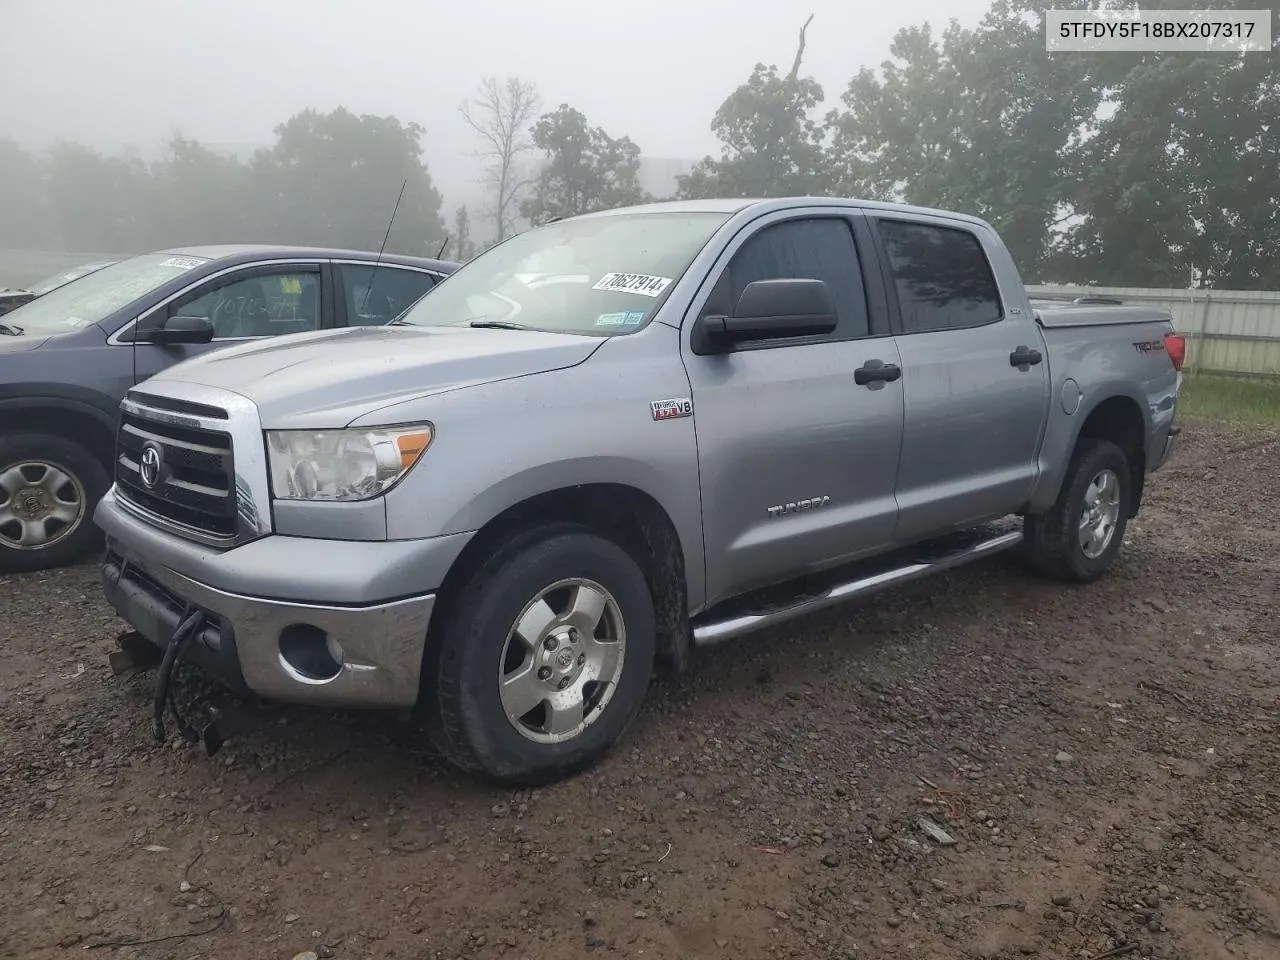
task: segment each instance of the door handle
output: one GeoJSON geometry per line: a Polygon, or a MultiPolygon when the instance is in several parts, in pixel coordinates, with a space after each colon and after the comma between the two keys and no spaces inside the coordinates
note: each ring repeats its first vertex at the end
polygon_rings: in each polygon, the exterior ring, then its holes
{"type": "Polygon", "coordinates": [[[873,359],[855,370],[854,375],[855,384],[866,385],[876,383],[893,382],[901,377],[901,368],[894,364],[886,364],[878,359],[873,359]]]}
{"type": "Polygon", "coordinates": [[[1010,364],[1023,370],[1027,370],[1032,366],[1041,363],[1043,358],[1040,351],[1020,345],[1011,353],[1009,358],[1010,364]]]}

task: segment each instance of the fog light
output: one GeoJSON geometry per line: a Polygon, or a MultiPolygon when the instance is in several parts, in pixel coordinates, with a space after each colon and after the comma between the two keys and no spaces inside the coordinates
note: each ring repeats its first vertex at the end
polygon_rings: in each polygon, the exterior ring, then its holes
{"type": "Polygon", "coordinates": [[[322,629],[310,624],[292,624],[281,630],[279,637],[279,658],[281,666],[297,681],[309,684],[321,684],[333,681],[342,671],[343,652],[337,641],[322,629]]]}

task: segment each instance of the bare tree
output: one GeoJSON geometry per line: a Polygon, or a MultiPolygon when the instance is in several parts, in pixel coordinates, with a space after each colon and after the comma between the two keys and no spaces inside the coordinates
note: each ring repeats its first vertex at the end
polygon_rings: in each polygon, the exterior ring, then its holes
{"type": "Polygon", "coordinates": [[[517,162],[520,156],[532,150],[534,145],[528,132],[540,109],[540,98],[534,83],[515,77],[508,77],[503,81],[485,76],[474,99],[462,105],[461,112],[465,120],[480,137],[483,145],[478,154],[488,161],[484,180],[492,191],[493,201],[492,215],[496,229],[496,239],[500,242],[513,231],[520,192],[532,181],[522,177],[517,162]]]}

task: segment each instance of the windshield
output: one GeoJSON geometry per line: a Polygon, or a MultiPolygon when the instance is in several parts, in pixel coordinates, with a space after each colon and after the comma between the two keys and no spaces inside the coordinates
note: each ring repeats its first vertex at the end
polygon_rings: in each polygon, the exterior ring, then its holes
{"type": "Polygon", "coordinates": [[[87,264],[75,267],[52,276],[30,286],[27,290],[38,296],[43,295],[74,280],[94,272],[110,264],[111,261],[99,263],[87,264]]]}
{"type": "Polygon", "coordinates": [[[54,289],[5,315],[5,323],[28,333],[67,333],[101,321],[122,307],[196,266],[208,262],[206,258],[161,254],[139,256],[115,263],[54,289]]]}
{"type": "Polygon", "coordinates": [[[608,336],[635,332],[649,322],[670,288],[729,214],[711,213],[650,213],[583,218],[546,225],[511,238],[466,264],[411,307],[396,323],[421,326],[500,324],[545,331],[608,336]]]}

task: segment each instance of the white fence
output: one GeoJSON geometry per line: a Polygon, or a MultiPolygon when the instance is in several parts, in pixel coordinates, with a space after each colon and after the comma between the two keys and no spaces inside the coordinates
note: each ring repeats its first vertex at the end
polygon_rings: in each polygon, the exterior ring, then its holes
{"type": "Polygon", "coordinates": [[[1132,304],[1159,306],[1170,311],[1177,331],[1188,338],[1187,370],[1194,372],[1280,378],[1280,292],[1100,287],[1030,286],[1031,295],[1110,296],[1132,304]]]}

